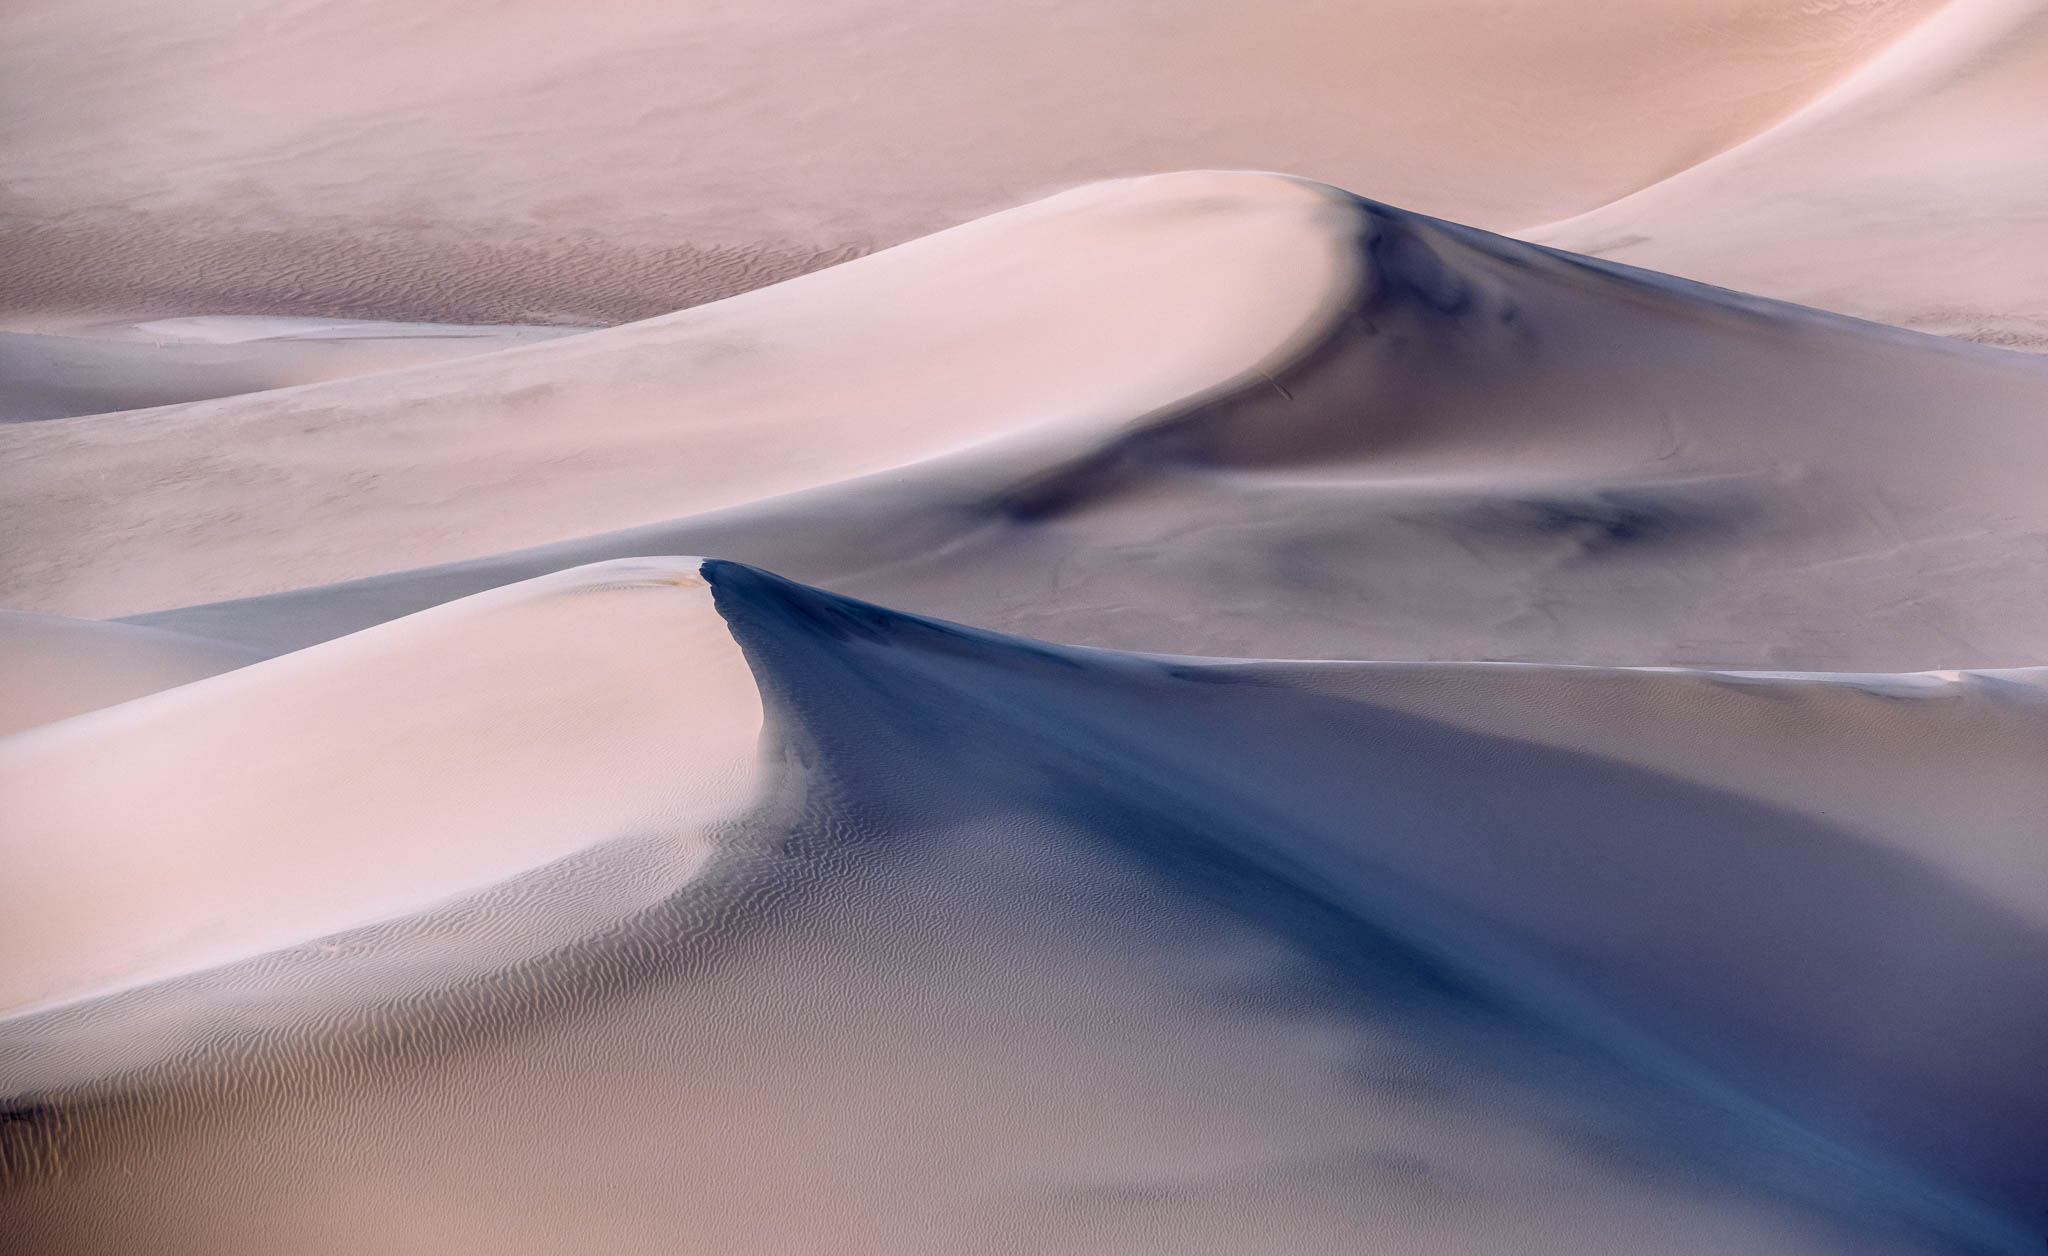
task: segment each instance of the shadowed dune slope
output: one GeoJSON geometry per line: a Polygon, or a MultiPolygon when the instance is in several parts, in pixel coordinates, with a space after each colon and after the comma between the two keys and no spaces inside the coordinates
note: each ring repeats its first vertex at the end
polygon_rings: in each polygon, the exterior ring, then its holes
{"type": "MultiPolygon", "coordinates": [[[[599,920],[554,952],[390,1002],[375,958],[456,914],[338,934],[328,945],[374,974],[351,993],[295,1008],[281,960],[220,968],[209,987],[272,1006],[268,1022],[193,1031],[158,1064],[70,1087],[14,1088],[0,1215],[35,1253],[117,1250],[146,1236],[162,1252],[350,1251],[428,1236],[446,1251],[671,1250],[675,1242],[843,1252],[1356,1250],[1362,1242],[1416,1252],[2015,1253],[2034,1250],[2048,1119],[2033,1081],[2048,1022],[2018,991],[2048,956],[2048,897],[2025,822],[2045,805],[2036,772],[2048,711],[2038,674],[1931,677],[1763,676],[1541,667],[1229,662],[1060,648],[904,615],[717,561],[702,568],[768,714],[766,765],[754,810],[715,836],[704,870],[657,905],[599,920]]],[[[146,991],[0,1024],[0,1059],[150,1008],[146,991]]],[[[501,903],[494,928],[552,935],[555,900],[543,891],[501,903]]],[[[425,616],[309,652],[402,638],[425,650],[425,616]]],[[[646,592],[587,601],[601,635],[646,592]]],[[[432,813],[398,810],[385,829],[440,841],[432,813]]],[[[643,684],[688,662],[637,657],[643,684]]],[[[560,586],[605,588],[617,575],[603,567],[560,586]]]]}
{"type": "Polygon", "coordinates": [[[1202,175],[1119,184],[1033,209],[1062,225],[1053,235],[993,220],[747,298],[628,328],[353,386],[0,434],[22,483],[15,602],[103,615],[181,590],[256,591],[311,574],[397,567],[406,557],[696,501],[722,509],[549,547],[246,602],[144,615],[141,621],[283,648],[560,566],[635,553],[717,552],[890,604],[1050,640],[1191,653],[1895,671],[2028,665],[2048,655],[2048,512],[2032,471],[2048,458],[2048,362],[1850,320],[1573,256],[1262,175],[1202,175]],[[952,310],[957,291],[922,268],[925,246],[962,258],[995,240],[1064,267],[1120,244],[1127,215],[1156,213],[1195,246],[1243,231],[1273,260],[1189,275],[1126,271],[1122,298],[1062,284],[1057,308],[1027,287],[975,281],[978,327],[1014,326],[1009,360],[1032,363],[1029,390],[901,309],[952,310]],[[823,351],[802,340],[758,363],[685,368],[727,342],[708,333],[809,293],[884,294],[891,305],[830,345],[898,337],[857,388],[784,369],[823,351]],[[1055,308],[1087,311],[1078,333],[1152,366],[1147,389],[1088,395],[1093,374],[1035,369],[1060,347],[1043,322],[1055,308]],[[461,495],[434,484],[443,415],[467,425],[523,423],[522,404],[549,418],[516,462],[466,463],[461,495]],[[597,366],[605,341],[675,366],[644,416],[620,427],[597,366]],[[134,492],[67,502],[63,468],[88,465],[134,492]],[[631,456],[556,452],[569,414],[631,456]],[[520,404],[508,381],[545,364],[558,378],[547,395],[520,404]],[[928,364],[915,401],[878,382],[905,360],[928,364]],[[1206,348],[1144,313],[1157,308],[1216,332],[1206,348]],[[353,433],[404,419],[407,444],[355,445],[353,433]],[[431,531],[397,532],[407,499],[433,508],[431,531]],[[1190,303],[1249,300],[1254,322],[1190,303]],[[177,545],[143,520],[178,519],[177,545]],[[888,450],[863,466],[836,449],[888,450]],[[556,493],[555,467],[580,487],[556,493]]]}

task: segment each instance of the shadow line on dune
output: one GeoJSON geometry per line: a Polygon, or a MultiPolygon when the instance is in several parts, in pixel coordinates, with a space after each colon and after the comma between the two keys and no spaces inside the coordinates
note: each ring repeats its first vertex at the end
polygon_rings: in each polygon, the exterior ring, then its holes
{"type": "MultiPolygon", "coordinates": [[[[1042,646],[855,603],[729,563],[710,562],[705,573],[764,687],[808,729],[874,728],[848,709],[882,710],[926,754],[947,754],[991,795],[1017,791],[1114,838],[1168,876],[1345,966],[1357,965],[1361,927],[1397,944],[1426,985],[1488,1007],[1515,1008],[1735,1109],[1797,1144],[1810,1129],[1842,1148],[1864,1145],[1922,1177],[2016,1215],[2033,1216],[2048,1198],[2036,1166],[2048,1159],[2048,1105],[2033,1091],[2031,1062],[2048,1042],[2048,1010],[2012,995],[2048,963],[2048,935],[1914,859],[1774,806],[1601,757],[1462,730],[1429,719],[1275,685],[1259,664],[1172,661],[1042,646]],[[1931,1002],[1936,1014],[1860,1024],[1857,998],[1931,1002]],[[1936,951],[1926,971],[1892,982],[1917,945],[1936,951]]],[[[917,784],[863,772],[861,799],[916,810],[917,784]]],[[[845,743],[838,752],[855,763],[872,750],[845,743]]]]}
{"type": "MultiPolygon", "coordinates": [[[[1799,1202],[1819,1216],[1862,1208],[1963,1251],[2027,1251],[2009,1220],[2035,1204],[2027,1157],[2042,1141],[2037,1100],[2000,1093],[2011,1063],[1973,1039],[1937,1073],[1985,1072],[1990,1092],[1928,1096],[1924,1068],[1893,1072],[1931,1102],[1893,1123],[1858,1108],[1887,1064],[1864,1060],[1831,1091],[1814,1070],[1843,1039],[1800,1040],[1806,999],[1865,968],[1872,935],[1911,916],[1952,925],[1951,959],[2048,963],[2048,939],[1921,866],[1801,816],[1605,759],[1448,727],[1434,721],[1289,687],[1280,665],[1171,659],[1044,645],[887,610],[801,586],[731,562],[709,562],[704,573],[761,686],[773,746],[795,790],[728,836],[728,853],[702,881],[539,958],[398,1002],[281,1018],[262,1033],[203,1042],[162,1065],[74,1090],[22,1096],[1,1139],[14,1183],[47,1182],[135,1140],[308,1101],[373,1071],[420,1070],[555,1022],[573,1021],[739,963],[819,904],[863,892],[861,870],[979,812],[1042,814],[1148,868],[1164,891],[1205,901],[1316,958],[1318,977],[1259,989],[1252,997],[1382,1018],[1462,1021],[1499,1036],[1498,1071],[1518,1084],[1628,1093],[1663,1115],[1669,1145],[1652,1146],[1593,1127],[1565,1132],[1628,1172],[1650,1157],[1799,1202]],[[1985,1111],[1985,1095],[2017,1102],[2009,1112],[1985,1111]]],[[[1966,1000],[1950,1010],[2026,1045],[2048,1039],[2038,1016],[1966,1000]]],[[[2012,988],[1992,971],[1976,994],[2012,988]]]]}

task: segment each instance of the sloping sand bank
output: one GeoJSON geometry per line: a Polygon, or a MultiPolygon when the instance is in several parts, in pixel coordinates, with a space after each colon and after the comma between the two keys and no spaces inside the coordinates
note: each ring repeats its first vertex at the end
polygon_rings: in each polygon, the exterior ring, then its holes
{"type": "Polygon", "coordinates": [[[0,332],[0,423],[29,422],[210,399],[380,371],[516,346],[575,332],[576,328],[494,327],[228,316],[159,319],[138,323],[73,325],[75,319],[0,332]]]}
{"type": "Polygon", "coordinates": [[[714,614],[692,559],[602,564],[472,598],[332,643],[0,740],[0,806],[7,877],[0,908],[0,1011],[69,1002],[415,910],[609,839],[651,830],[690,835],[747,806],[760,716],[753,682],[714,614]]]}
{"type": "MultiPolygon", "coordinates": [[[[273,1007],[267,1022],[196,1031],[152,1067],[22,1097],[3,1130],[11,1175],[0,1216],[37,1251],[151,1241],[171,1251],[349,1251],[428,1241],[446,1251],[671,1250],[678,1234],[713,1248],[878,1252],[1356,1250],[1362,1238],[1406,1251],[1869,1253],[2031,1252],[2044,1124],[2035,1076],[2048,1022],[2023,985],[2048,955],[2048,894],[2026,821],[2048,803],[2027,763],[2048,733],[2039,676],[1800,677],[1562,668],[1259,663],[1121,655],[1001,637],[850,601],[726,562],[702,570],[759,687],[770,748],[754,806],[669,897],[587,922],[578,940],[497,972],[380,1003],[375,955],[434,929],[435,916],[333,936],[375,979],[310,1005],[276,997],[294,967],[273,959],[216,970],[210,988],[273,1007]]],[[[610,636],[675,594],[600,569],[493,596],[490,614],[532,618],[569,597],[578,640],[610,636]]],[[[391,642],[465,655],[487,614],[453,607],[307,651],[304,666],[391,642]]],[[[17,1045],[148,1012],[119,1000],[0,1023],[17,1045]]],[[[399,802],[383,827],[385,849],[418,860],[446,841],[445,811],[399,802]]],[[[551,935],[558,899],[532,891],[501,903],[500,927],[551,935]]],[[[620,659],[640,685],[699,668],[656,651],[620,659]]],[[[239,703],[286,679],[284,660],[245,670],[239,703]]],[[[589,734],[565,726],[560,749],[581,757],[589,734]]],[[[80,741],[108,729],[102,714],[72,722],[80,741]]],[[[226,702],[228,677],[186,691],[226,702]]],[[[170,795],[169,823],[200,802],[170,795]]]]}
{"type": "Polygon", "coordinates": [[[20,606],[115,615],[359,574],[366,582],[143,617],[152,624],[282,649],[577,562],[649,553],[719,553],[887,603],[1047,639],[1187,653],[1895,671],[2028,665],[2048,656],[2048,514],[2035,471],[2048,457],[2048,361],[1858,322],[1542,249],[1275,176],[1210,174],[1142,180],[1078,192],[726,303],[522,350],[293,392],[0,432],[16,558],[6,596],[20,606]],[[90,469],[108,493],[82,498],[66,488],[90,469]],[[472,560],[407,574],[397,568],[467,554],[472,560]],[[496,546],[556,543],[496,558],[496,546]]]}

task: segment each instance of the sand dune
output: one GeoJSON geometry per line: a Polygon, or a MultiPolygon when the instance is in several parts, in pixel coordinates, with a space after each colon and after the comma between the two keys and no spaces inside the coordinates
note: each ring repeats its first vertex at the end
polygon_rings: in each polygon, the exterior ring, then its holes
{"type": "Polygon", "coordinates": [[[1194,174],[1089,187],[759,293],[653,320],[456,362],[184,407],[0,430],[0,527],[7,535],[7,604],[100,616],[285,588],[481,554],[741,503],[903,465],[1003,437],[1114,424],[1281,366],[1319,332],[1351,281],[1353,212],[1326,190],[1288,179],[1194,174]],[[70,488],[89,467],[96,491],[82,499],[70,488]]]}
{"type": "Polygon", "coordinates": [[[2048,364],[1573,258],[1274,176],[1203,174],[1082,191],[728,303],[504,354],[278,394],[0,433],[10,486],[11,603],[74,614],[114,614],[375,572],[365,585],[290,593],[283,602],[146,616],[155,625],[282,648],[578,562],[646,553],[719,553],[871,599],[1048,639],[1193,653],[1897,671],[2029,665],[2048,648],[2048,596],[2028,574],[2048,552],[2048,524],[2033,470],[2048,453],[2048,364]],[[86,467],[120,492],[82,502],[64,490],[86,467]],[[872,347],[884,339],[921,370],[884,368],[872,347]],[[842,312],[869,302],[888,306],[849,331],[842,312]],[[391,575],[411,562],[468,556],[455,566],[391,575]],[[544,541],[554,547],[490,559],[493,548],[544,541]],[[1090,285],[1115,273],[1115,303],[1090,285]]]}
{"type": "Polygon", "coordinates": [[[244,646],[131,625],[12,611],[0,612],[0,736],[107,706],[238,668],[265,657],[264,652],[244,646]]]}
{"type": "Polygon", "coordinates": [[[2048,7],[2037,0],[1956,0],[1788,119],[1696,166],[1597,210],[1526,234],[1541,242],[1900,325],[2039,351],[2048,345],[2048,222],[2039,191],[2048,184],[2048,117],[2040,107],[2039,86],[2048,76],[2048,7]]]}
{"type": "Polygon", "coordinates": [[[759,720],[755,690],[687,561],[605,564],[462,602],[334,643],[20,734],[0,743],[0,809],[8,814],[1,1009],[69,1001],[417,909],[607,839],[654,828],[687,837],[746,804],[759,720]]]}
{"type": "Polygon", "coordinates": [[[1268,3],[1249,27],[1237,5],[1130,0],[967,5],[941,0],[869,0],[829,6],[618,0],[598,11],[533,0],[277,4],[272,0],[23,0],[0,16],[0,80],[9,84],[0,145],[9,173],[0,290],[9,309],[105,309],[121,315],[254,312],[508,322],[642,318],[770,282],[1090,180],[1191,167],[1282,169],[1497,228],[1547,221],[1609,201],[1738,141],[1795,108],[1938,7],[1934,0],[1790,6],[1745,0],[1447,5],[1431,0],[1268,3]]]}
{"type": "MultiPolygon", "coordinates": [[[[663,903],[497,980],[359,1013],[285,1008],[283,1026],[196,1042],[155,1069],[58,1099],[10,1127],[12,1164],[41,1186],[6,1203],[18,1232],[53,1250],[89,1232],[116,1243],[174,1225],[179,1250],[346,1249],[444,1232],[457,1251],[541,1251],[595,1232],[623,1251],[664,1248],[680,1228],[704,1243],[847,1251],[1080,1250],[1354,1250],[1360,1232],[1414,1251],[1946,1252],[2031,1250],[1999,1217],[2038,1207],[2039,1114],[2031,1064],[2048,1038],[2040,1003],[2009,998],[2048,946],[2038,853],[2015,836],[2044,801],[2024,763],[2048,727],[2038,682],[1727,676],[1571,669],[1233,663],[1066,650],[916,619],[714,563],[716,603],[758,678],[776,752],[755,814],[721,863],[663,903]],[[1847,762],[1865,773],[1782,798],[1809,765],[1847,762]],[[1922,820],[1891,805],[1910,775],[1922,820]],[[1748,759],[1712,762],[1762,727],[1748,759]]],[[[579,633],[611,635],[646,589],[584,601],[579,633]]],[[[432,816],[397,809],[388,831],[399,849],[446,840],[432,816]]],[[[424,650],[427,634],[402,622],[308,652],[307,662],[399,633],[424,650]]],[[[390,925],[334,939],[348,953],[390,946],[390,925]]],[[[216,976],[260,997],[275,962],[216,976]]],[[[542,894],[511,909],[542,933],[556,904],[542,894]]],[[[601,569],[567,578],[586,589],[618,578],[601,569]]]]}
{"type": "Polygon", "coordinates": [[[1145,3],[542,4],[534,0],[22,0],[0,31],[0,1044],[0,1247],[29,1256],[518,1256],[523,1253],[1527,1253],[1531,1256],[2020,1256],[2048,1235],[2048,582],[2048,355],[2041,236],[2048,0],[1145,3]]]}

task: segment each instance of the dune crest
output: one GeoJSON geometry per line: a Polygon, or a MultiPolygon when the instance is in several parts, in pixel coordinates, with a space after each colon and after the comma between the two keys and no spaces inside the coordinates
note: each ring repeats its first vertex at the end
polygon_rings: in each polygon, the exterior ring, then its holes
{"type": "MultiPolygon", "coordinates": [[[[139,622],[282,649],[560,566],[640,553],[716,553],[887,604],[1035,637],[1119,648],[1243,656],[1526,661],[1810,671],[1905,671],[2026,666],[2048,656],[2048,592],[2029,574],[2048,557],[2048,516],[2032,469],[2048,456],[2048,361],[1886,328],[1575,256],[1298,184],[1235,174],[1152,183],[1174,205],[1182,189],[1235,188],[1188,222],[1275,242],[1292,266],[1217,270],[1200,299],[1259,297],[1284,318],[1238,326],[1223,307],[1183,316],[1233,332],[1205,345],[1145,318],[1117,324],[1163,371],[1157,391],[1051,404],[1047,394],[1078,376],[1045,372],[1028,389],[925,324],[895,354],[936,354],[946,373],[908,383],[928,398],[877,423],[877,449],[906,432],[930,435],[919,460],[880,471],[826,458],[851,426],[790,454],[780,434],[817,411],[854,417],[803,380],[750,372],[752,409],[720,408],[722,444],[681,459],[682,473],[630,468],[665,493],[704,474],[726,509],[348,584],[141,616],[139,622]],[[742,501],[749,480],[718,470],[756,463],[790,470],[774,487],[804,492],[742,501]],[[1003,416],[1008,439],[940,445],[965,413],[1003,416]]],[[[359,524],[288,492],[276,470],[245,490],[279,531],[251,533],[212,484],[195,480],[134,504],[191,521],[178,541],[125,525],[120,499],[83,518],[31,484],[32,559],[11,595],[19,602],[111,611],[104,589],[256,587],[336,564],[322,553],[359,524]]],[[[118,483],[199,442],[197,411],[133,417],[134,444],[109,457],[89,424],[20,450],[19,465],[105,466],[118,483]]],[[[482,537],[611,508],[617,498],[583,498],[509,521],[494,504],[546,495],[545,482],[520,481],[434,502],[434,517],[482,537]]],[[[642,328],[673,348],[723,309],[782,313],[806,290],[891,273],[903,250],[642,328]]],[[[1063,265],[1112,243],[1140,185],[1071,201],[1049,259],[1063,265]]],[[[496,358],[535,362],[621,328],[496,358]]],[[[932,239],[971,256],[988,236],[968,228],[932,239]]],[[[272,415],[250,398],[239,412],[256,432],[272,415]]],[[[930,277],[907,272],[896,297],[914,300],[930,277]]],[[[1152,291],[1164,303],[1195,295],[1174,282],[1152,291]]],[[[1047,307],[1019,300],[1013,317],[1037,321],[1047,307]]],[[[262,444],[218,456],[267,462],[262,444]]],[[[462,364],[413,373],[421,386],[462,364]]],[[[409,535],[381,552],[421,552],[409,535]]],[[[368,401],[350,431],[381,416],[368,401]]]]}
{"type": "Polygon", "coordinates": [[[881,471],[1001,438],[1115,424],[1279,368],[1314,341],[1354,283],[1353,213],[1332,191],[1282,176],[1194,173],[1093,185],[756,293],[660,318],[495,354],[294,389],[86,420],[0,428],[0,523],[9,547],[0,604],[103,616],[282,589],[492,552],[713,509],[881,471]],[[64,489],[89,466],[98,487],[88,504],[64,489]]]}

